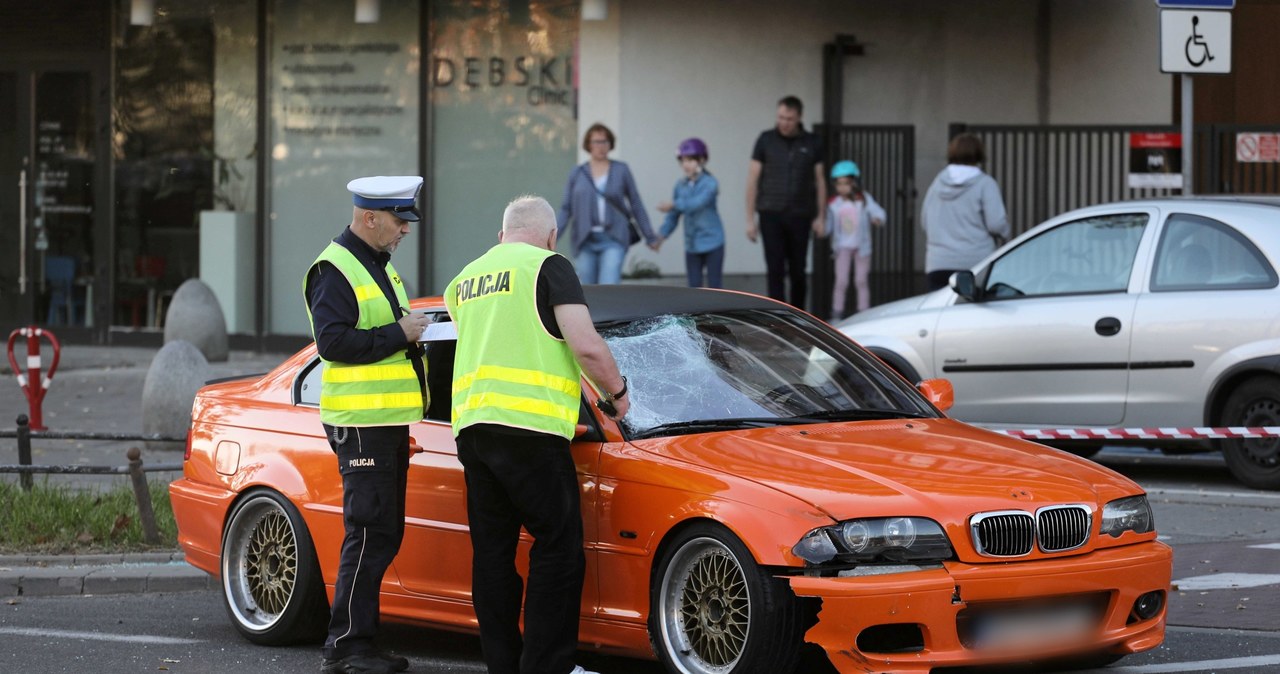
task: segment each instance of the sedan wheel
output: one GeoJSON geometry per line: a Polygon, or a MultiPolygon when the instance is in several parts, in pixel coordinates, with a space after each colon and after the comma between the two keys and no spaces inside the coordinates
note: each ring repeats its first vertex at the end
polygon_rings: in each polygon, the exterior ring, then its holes
{"type": "Polygon", "coordinates": [[[785,582],[761,572],[744,545],[721,527],[701,522],[685,530],[669,545],[655,574],[651,592],[650,633],[655,651],[670,671],[681,674],[784,673],[794,670],[802,636],[797,601],[785,582]]]}
{"type": "Polygon", "coordinates": [[[328,616],[327,604],[313,545],[304,523],[293,505],[276,493],[263,491],[250,496],[239,503],[230,519],[223,537],[222,574],[223,597],[229,615],[236,629],[252,642],[265,645],[280,645],[312,640],[321,635],[328,616]]]}
{"type": "MultiPolygon", "coordinates": [[[[1280,437],[1234,438],[1220,441],[1220,446],[1229,469],[1238,480],[1247,486],[1260,489],[1280,489],[1280,437]]],[[[1250,427],[1280,426],[1280,379],[1260,376],[1246,380],[1231,393],[1223,409],[1222,425],[1250,427]]]]}

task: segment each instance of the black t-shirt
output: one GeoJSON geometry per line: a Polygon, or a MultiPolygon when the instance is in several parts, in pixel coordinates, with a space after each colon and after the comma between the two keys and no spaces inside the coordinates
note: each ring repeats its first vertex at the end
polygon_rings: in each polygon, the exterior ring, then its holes
{"type": "Polygon", "coordinates": [[[555,254],[547,258],[540,269],[536,291],[536,299],[539,316],[545,329],[558,340],[563,338],[554,314],[554,307],[559,305],[574,304],[586,304],[584,293],[579,279],[571,263],[563,255],[555,254]]]}

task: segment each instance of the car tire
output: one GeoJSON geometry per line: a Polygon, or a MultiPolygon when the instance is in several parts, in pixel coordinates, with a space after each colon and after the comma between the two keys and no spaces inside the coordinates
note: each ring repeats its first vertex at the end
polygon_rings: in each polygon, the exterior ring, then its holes
{"type": "Polygon", "coordinates": [[[1064,451],[1081,458],[1091,458],[1101,451],[1103,444],[1093,444],[1082,442],[1068,442],[1043,442],[1049,446],[1064,451]]]}
{"type": "MultiPolygon", "coordinates": [[[[1246,486],[1259,489],[1280,489],[1280,437],[1232,438],[1217,441],[1228,467],[1233,476],[1246,486]]],[[[1247,427],[1280,426],[1280,379],[1269,376],[1255,376],[1244,381],[1231,391],[1224,405],[1222,415],[1222,425],[1247,427]]]]}
{"type": "Polygon", "coordinates": [[[894,352],[885,349],[875,348],[867,349],[876,356],[905,379],[913,386],[920,382],[921,378],[914,368],[903,358],[894,352]]]}
{"type": "Polygon", "coordinates": [[[731,533],[717,524],[701,521],[681,531],[666,547],[652,579],[649,630],[653,650],[669,672],[677,674],[785,674],[795,670],[802,644],[803,632],[799,602],[786,582],[761,570],[745,546],[731,533]]]}
{"type": "Polygon", "coordinates": [[[263,489],[244,497],[234,508],[224,532],[221,559],[222,598],[231,622],[244,637],[255,644],[272,646],[317,641],[323,637],[329,614],[323,582],[311,537],[297,509],[283,495],[263,489]]]}

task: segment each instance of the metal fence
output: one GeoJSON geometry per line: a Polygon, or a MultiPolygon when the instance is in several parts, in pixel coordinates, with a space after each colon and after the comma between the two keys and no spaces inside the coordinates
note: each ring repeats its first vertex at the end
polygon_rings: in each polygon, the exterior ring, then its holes
{"type": "MultiPolygon", "coordinates": [[[[1180,189],[1132,188],[1128,186],[1129,144],[1132,133],[1179,133],[1179,127],[1166,125],[974,125],[950,124],[950,137],[967,130],[983,140],[987,156],[984,168],[1000,185],[1015,236],[1057,214],[1081,207],[1107,202],[1180,194],[1180,189]]],[[[915,180],[914,126],[906,125],[842,125],[831,134],[819,124],[814,130],[827,140],[826,166],[844,158],[856,161],[862,170],[863,185],[888,211],[887,227],[873,229],[872,302],[876,305],[923,292],[923,276],[915,267],[916,232],[919,203],[915,180]]],[[[1193,139],[1194,187],[1197,194],[1280,194],[1280,163],[1244,162],[1237,160],[1237,143],[1248,133],[1278,134],[1280,125],[1198,125],[1193,139]]],[[[828,242],[818,241],[815,246],[812,307],[821,314],[829,308],[833,273],[828,242]]],[[[855,304],[851,295],[844,306],[852,308],[855,304]]]]}
{"type": "Polygon", "coordinates": [[[1280,194],[1280,163],[1274,161],[1266,162],[1238,161],[1237,145],[1247,140],[1241,134],[1280,134],[1280,126],[1272,125],[1211,125],[1197,130],[1197,150],[1206,153],[1199,156],[1209,158],[1204,162],[1197,161],[1200,168],[1195,187],[1200,193],[1280,194]]]}
{"type": "MultiPolygon", "coordinates": [[[[872,259],[870,281],[873,304],[879,304],[915,294],[921,290],[914,266],[916,219],[915,156],[914,127],[910,125],[842,125],[836,132],[827,150],[826,167],[830,167],[837,161],[848,159],[859,164],[862,185],[887,211],[887,225],[872,230],[872,259]]],[[[814,306],[820,309],[830,307],[831,278],[828,265],[819,265],[817,261],[829,255],[829,242],[820,242],[815,249],[815,275],[823,275],[815,285],[814,306]]],[[[845,305],[850,312],[856,304],[851,283],[845,305]]],[[[819,126],[814,129],[822,135],[825,131],[819,126]]]]}
{"type": "Polygon", "coordinates": [[[185,438],[150,435],[86,432],[31,431],[27,415],[17,416],[15,430],[0,429],[0,438],[16,438],[18,463],[0,465],[0,473],[18,473],[22,490],[29,491],[33,488],[32,478],[34,474],[128,474],[138,507],[140,522],[146,543],[160,543],[160,536],[148,485],[144,473],[179,471],[183,469],[182,463],[143,465],[140,450],[133,446],[126,451],[127,465],[32,465],[31,439],[114,440],[155,441],[162,442],[183,442],[185,438]]]}
{"type": "MultiPolygon", "coordinates": [[[[966,131],[977,135],[984,142],[987,158],[983,168],[999,182],[1015,236],[1052,216],[1072,209],[1104,202],[1179,194],[1181,189],[1130,188],[1127,183],[1130,134],[1179,132],[1178,127],[1166,125],[1105,125],[1064,126],[951,124],[950,137],[966,131]]],[[[1254,132],[1277,133],[1280,128],[1274,125],[1198,125],[1193,138],[1194,190],[1200,194],[1251,193],[1280,193],[1280,174],[1275,163],[1238,162],[1236,158],[1236,144],[1239,133],[1254,132]]]]}

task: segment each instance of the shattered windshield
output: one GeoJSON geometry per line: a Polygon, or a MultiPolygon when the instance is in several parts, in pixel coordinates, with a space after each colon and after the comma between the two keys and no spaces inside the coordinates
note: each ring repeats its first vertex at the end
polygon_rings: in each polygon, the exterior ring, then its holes
{"type": "Polygon", "coordinates": [[[690,315],[666,315],[600,329],[623,373],[628,375],[631,407],[622,424],[631,436],[657,435],[680,427],[694,432],[716,428],[717,424],[727,428],[850,419],[924,417],[936,415],[921,396],[853,346],[825,332],[802,315],[784,310],[742,310],[690,315]]]}

